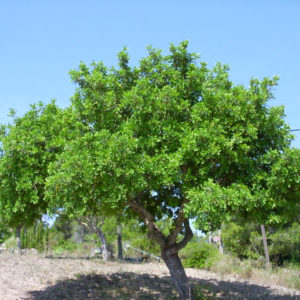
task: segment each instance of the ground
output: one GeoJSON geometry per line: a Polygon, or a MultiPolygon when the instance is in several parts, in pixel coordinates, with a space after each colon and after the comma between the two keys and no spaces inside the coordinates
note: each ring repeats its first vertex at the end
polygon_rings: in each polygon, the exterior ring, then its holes
{"type": "MultiPolygon", "coordinates": [[[[3,253],[0,256],[0,300],[56,300],[117,299],[178,299],[175,291],[172,286],[168,270],[163,263],[155,263],[133,264],[112,262],[104,264],[100,259],[44,256],[40,255],[27,254],[23,255],[3,253]]],[[[201,293],[210,299],[300,299],[300,291],[291,290],[276,286],[264,286],[256,282],[243,281],[231,276],[223,276],[203,270],[187,269],[187,275],[194,283],[201,287],[201,293]]]]}

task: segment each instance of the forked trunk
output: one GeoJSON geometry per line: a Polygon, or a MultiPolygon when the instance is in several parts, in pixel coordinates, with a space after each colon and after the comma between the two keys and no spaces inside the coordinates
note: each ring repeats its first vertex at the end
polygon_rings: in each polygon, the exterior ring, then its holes
{"type": "Polygon", "coordinates": [[[184,248],[193,237],[193,233],[189,224],[189,219],[185,217],[183,209],[183,202],[182,206],[178,212],[173,224],[174,226],[167,237],[155,223],[155,218],[139,201],[140,194],[130,204],[133,210],[139,214],[143,218],[144,222],[148,229],[149,237],[160,245],[161,251],[161,256],[168,268],[174,285],[179,295],[182,300],[193,300],[195,297],[190,282],[189,282],[184,269],[178,255],[178,251],[184,248]],[[180,232],[184,233],[184,237],[178,242],[176,241],[180,232]]]}
{"type": "Polygon", "coordinates": [[[101,246],[102,252],[103,261],[108,262],[110,259],[111,261],[111,254],[108,248],[108,246],[107,241],[103,232],[99,229],[98,230],[97,234],[100,239],[102,247],[101,246]]]}
{"type": "Polygon", "coordinates": [[[183,267],[180,259],[177,253],[169,255],[166,252],[168,251],[161,250],[161,255],[169,270],[171,275],[171,277],[176,289],[179,294],[181,299],[187,300],[191,300],[194,299],[191,285],[186,275],[185,271],[183,267]]]}

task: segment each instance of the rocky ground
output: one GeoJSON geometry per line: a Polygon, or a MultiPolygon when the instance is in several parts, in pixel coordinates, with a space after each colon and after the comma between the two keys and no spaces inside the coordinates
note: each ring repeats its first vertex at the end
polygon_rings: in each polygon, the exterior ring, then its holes
{"type": "MultiPolygon", "coordinates": [[[[20,255],[3,253],[0,256],[0,300],[27,300],[31,299],[40,300],[58,300],[114,299],[178,299],[175,291],[172,286],[171,280],[167,268],[161,263],[129,264],[113,262],[104,264],[101,260],[88,258],[56,257],[31,254],[20,255]]],[[[232,276],[223,276],[203,270],[187,269],[187,275],[199,288],[200,293],[209,299],[300,299],[300,292],[276,286],[264,286],[258,282],[241,280],[232,276]]]]}

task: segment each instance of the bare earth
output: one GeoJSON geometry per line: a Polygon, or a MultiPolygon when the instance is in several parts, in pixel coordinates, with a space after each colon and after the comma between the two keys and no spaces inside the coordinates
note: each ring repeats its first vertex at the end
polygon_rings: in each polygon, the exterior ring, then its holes
{"type": "MultiPolygon", "coordinates": [[[[56,300],[116,299],[178,299],[175,290],[173,289],[169,273],[164,264],[152,263],[141,264],[109,263],[104,263],[99,259],[63,257],[59,258],[28,254],[24,255],[8,254],[0,254],[0,300],[56,300]]],[[[263,286],[256,282],[240,280],[231,276],[223,276],[210,272],[202,270],[187,269],[187,274],[191,281],[202,286],[203,295],[212,299],[300,299],[300,292],[276,286],[263,286]]]]}

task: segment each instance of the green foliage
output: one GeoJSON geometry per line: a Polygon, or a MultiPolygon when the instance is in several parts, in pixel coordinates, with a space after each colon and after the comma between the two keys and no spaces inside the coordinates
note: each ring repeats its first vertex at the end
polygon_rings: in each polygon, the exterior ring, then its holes
{"type": "Polygon", "coordinates": [[[117,239],[116,222],[116,218],[114,217],[108,217],[106,218],[105,218],[103,223],[102,230],[105,234],[108,244],[112,246],[113,245],[115,244],[117,239]]]}
{"type": "Polygon", "coordinates": [[[243,226],[236,223],[230,222],[232,223],[226,223],[222,228],[222,241],[226,252],[236,255],[240,258],[252,258],[257,259],[261,255],[260,250],[262,250],[262,242],[261,235],[256,231],[260,230],[259,225],[248,223],[243,226]]]}
{"type": "Polygon", "coordinates": [[[17,244],[16,237],[13,235],[11,236],[7,239],[4,241],[6,248],[10,249],[11,248],[17,249],[15,248],[17,248],[17,244]]]}
{"type": "MultiPolygon", "coordinates": [[[[160,250],[158,245],[152,240],[148,238],[146,228],[139,222],[137,220],[131,219],[122,225],[122,235],[123,243],[129,242],[132,246],[138,249],[146,251],[151,253],[155,255],[160,255],[160,250]]],[[[126,252],[125,255],[127,255],[126,252]]]]}
{"type": "MultiPolygon", "coordinates": [[[[134,201],[138,201],[158,222],[167,216],[174,221],[173,228],[178,214],[184,207],[186,217],[194,217],[200,229],[207,230],[217,227],[233,213],[245,212],[254,214],[264,206],[276,208],[276,199],[269,204],[264,197],[259,197],[259,190],[254,192],[254,178],[258,177],[271,167],[290,144],[291,137],[288,127],[283,120],[284,112],[282,107],[268,107],[268,101],[273,97],[272,90],[277,83],[278,78],[251,79],[249,88],[230,82],[228,66],[218,64],[210,70],[195,53],[189,53],[186,41],[177,46],[171,45],[169,54],[164,56],[160,50],[148,47],[148,56],[142,59],[137,67],[130,67],[126,48],[119,55],[119,68],[108,68],[102,63],[93,63],[90,67],[81,62],[78,69],[70,72],[73,81],[78,87],[72,99],[72,107],[76,116],[77,124],[81,124],[81,135],[66,144],[63,151],[50,165],[46,185],[46,194],[52,208],[63,207],[70,216],[83,215],[89,212],[117,213],[130,209],[134,201]]],[[[270,210],[262,210],[262,219],[270,214],[270,210]]]]}
{"type": "Polygon", "coordinates": [[[184,267],[195,268],[202,269],[200,268],[205,268],[209,269],[219,258],[220,254],[217,248],[205,242],[190,242],[180,253],[184,267]]]}
{"type": "Polygon", "coordinates": [[[74,228],[76,221],[70,220],[66,215],[62,214],[56,218],[54,223],[51,229],[51,231],[60,233],[61,235],[62,233],[62,239],[65,240],[69,239],[71,238],[73,234],[74,228]]]}
{"type": "Polygon", "coordinates": [[[8,228],[2,227],[0,227],[0,244],[1,244],[11,236],[11,233],[8,228]]]}
{"type": "Polygon", "coordinates": [[[191,237],[189,219],[195,217],[195,224],[203,231],[215,229],[233,216],[256,218],[262,225],[264,220],[268,220],[268,224],[285,222],[298,211],[300,158],[299,151],[289,149],[292,136],[284,119],[284,107],[270,107],[267,102],[274,97],[272,91],[279,78],[250,79],[249,87],[234,84],[230,79],[228,66],[218,63],[211,69],[194,53],[188,52],[188,42],[184,41],[177,46],[171,44],[169,53],[163,56],[162,51],[148,46],[148,56],[140,60],[137,66],[131,68],[126,47],[118,55],[118,68],[108,68],[102,63],[92,63],[90,67],[81,62],[78,69],[70,72],[71,78],[77,87],[69,109],[59,110],[54,103],[47,105],[35,105],[21,118],[15,118],[13,125],[1,127],[0,154],[0,221],[12,227],[31,224],[45,212],[55,213],[62,209],[70,219],[92,215],[135,217],[149,229],[149,237],[159,243],[161,249],[176,251],[185,246],[191,237]],[[166,217],[170,222],[164,235],[166,217]],[[290,203],[291,209],[283,210],[290,203]]]}
{"type": "Polygon", "coordinates": [[[36,221],[33,226],[23,227],[21,230],[21,248],[26,249],[34,248],[41,252],[48,250],[49,246],[49,228],[41,221],[36,221]]]}
{"type": "Polygon", "coordinates": [[[60,255],[66,252],[71,252],[77,249],[78,247],[78,245],[72,241],[70,240],[60,240],[54,247],[53,249],[55,254],[60,255]]]}
{"type": "Polygon", "coordinates": [[[300,223],[293,223],[291,226],[284,228],[278,230],[272,234],[269,235],[269,244],[270,242],[269,251],[270,259],[279,265],[281,265],[288,262],[292,262],[296,264],[300,264],[300,223]]]}
{"type": "Polygon", "coordinates": [[[42,214],[46,212],[48,203],[44,198],[45,179],[47,175],[47,169],[49,162],[54,160],[57,153],[62,150],[62,145],[63,141],[59,134],[62,130],[62,126],[66,127],[63,111],[56,106],[54,100],[50,104],[44,105],[41,103],[31,106],[30,110],[22,117],[14,117],[13,123],[3,127],[2,133],[0,137],[0,170],[0,221],[7,226],[16,227],[20,225],[25,226],[31,225],[37,220],[41,218],[42,214]]]}
{"type": "MultiPolygon", "coordinates": [[[[246,223],[243,225],[239,225],[235,223],[229,223],[224,225],[222,231],[222,239],[225,251],[242,259],[251,258],[260,261],[264,254],[260,225],[252,223],[246,223]]],[[[277,265],[282,265],[290,262],[299,263],[300,261],[300,224],[296,222],[292,224],[277,228],[267,227],[267,237],[270,260],[277,265]]]]}
{"type": "Polygon", "coordinates": [[[262,181],[267,185],[267,194],[269,210],[269,220],[268,222],[270,225],[275,224],[285,224],[298,217],[299,219],[300,211],[299,203],[300,191],[300,149],[292,148],[285,151],[274,164],[269,175],[264,174],[266,178],[262,181]]]}

